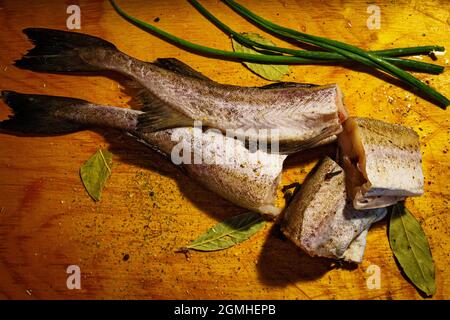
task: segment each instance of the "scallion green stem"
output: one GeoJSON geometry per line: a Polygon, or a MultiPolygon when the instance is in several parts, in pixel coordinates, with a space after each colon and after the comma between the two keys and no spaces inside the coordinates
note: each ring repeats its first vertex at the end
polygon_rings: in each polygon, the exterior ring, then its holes
{"type": "Polygon", "coordinates": [[[380,56],[389,57],[399,57],[404,56],[421,55],[426,54],[426,55],[430,54],[434,52],[444,52],[445,48],[441,46],[417,46],[415,47],[397,48],[381,50],[371,51],[371,52],[376,54],[380,56]]]}
{"type": "Polygon", "coordinates": [[[131,16],[118,6],[114,0],[110,0],[111,4],[120,15],[142,28],[152,31],[161,37],[167,40],[199,53],[212,55],[216,56],[244,61],[259,63],[282,64],[313,64],[328,63],[328,60],[320,60],[289,56],[256,54],[249,54],[223,50],[211,48],[193,43],[166,32],[152,25],[131,16]]]}
{"type": "Polygon", "coordinates": [[[445,68],[442,66],[434,64],[418,61],[407,59],[403,59],[392,57],[384,57],[385,60],[399,67],[402,67],[409,70],[414,71],[423,72],[433,74],[440,74],[444,72],[445,68]]]}
{"type": "MultiPolygon", "coordinates": [[[[294,56],[312,59],[322,59],[330,61],[350,61],[345,57],[335,52],[312,51],[291,49],[262,44],[253,41],[235,31],[222,22],[213,15],[196,0],[189,0],[192,5],[202,14],[220,29],[232,37],[237,41],[244,45],[256,48],[264,49],[277,52],[290,54],[294,56]]],[[[405,54],[408,52],[424,52],[428,53],[435,49],[442,49],[442,47],[432,46],[421,47],[403,48],[377,51],[372,51],[373,53],[380,54],[387,56],[386,60],[396,65],[404,67],[412,70],[437,74],[444,72],[444,67],[438,65],[417,61],[388,57],[391,55],[400,55],[405,54]]]]}

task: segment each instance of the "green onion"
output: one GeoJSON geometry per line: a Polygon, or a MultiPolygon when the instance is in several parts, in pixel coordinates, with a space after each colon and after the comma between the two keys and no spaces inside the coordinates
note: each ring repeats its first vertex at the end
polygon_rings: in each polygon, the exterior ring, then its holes
{"type": "Polygon", "coordinates": [[[312,44],[330,51],[338,53],[348,58],[356,61],[368,66],[378,68],[392,75],[418,89],[423,93],[434,100],[444,109],[450,104],[450,100],[435,90],[403,70],[388,62],[378,55],[368,52],[354,46],[334,40],[307,34],[275,24],[258,16],[232,0],[223,0],[235,11],[252,21],[256,24],[280,36],[286,37],[306,43],[312,44]]]}
{"type": "Polygon", "coordinates": [[[428,55],[434,52],[444,52],[445,48],[441,46],[419,46],[415,47],[399,48],[380,50],[374,51],[368,51],[374,53],[380,56],[396,57],[405,56],[417,55],[426,54],[428,55]]]}
{"type": "MultiPolygon", "coordinates": [[[[322,62],[306,58],[300,59],[295,57],[264,55],[247,54],[221,50],[195,44],[170,34],[154,26],[130,16],[117,5],[114,0],[111,0],[111,4],[120,15],[134,23],[140,27],[148,29],[163,38],[184,47],[203,54],[210,54],[219,57],[259,63],[282,64],[320,64],[333,62],[332,59],[336,59],[336,55],[328,52],[323,52],[322,54],[330,55],[331,60],[327,60],[325,56],[321,57],[322,62]]],[[[442,67],[435,65],[421,62],[420,65],[412,63],[417,61],[403,60],[396,63],[401,64],[406,67],[421,71],[435,73],[442,73],[442,67]]],[[[439,49],[439,47],[427,46],[417,50],[416,53],[423,52],[430,52],[427,50],[435,49],[439,49]]],[[[389,49],[395,52],[386,54],[399,54],[401,53],[394,51],[398,49],[389,49]]],[[[241,40],[246,38],[238,34],[241,40]]],[[[409,48],[399,49],[400,50],[408,49],[409,48]]],[[[297,51],[301,50],[292,50],[297,51]]]]}
{"type": "Polygon", "coordinates": [[[114,0],[110,0],[112,5],[118,13],[128,20],[140,27],[150,30],[159,36],[169,41],[202,54],[206,54],[244,61],[259,63],[282,64],[313,64],[328,63],[328,60],[317,60],[298,57],[277,55],[262,55],[241,53],[216,49],[196,44],[183,39],[166,32],[154,26],[136,18],[135,18],[128,14],[119,7],[114,0]]]}
{"type": "MultiPolygon", "coordinates": [[[[242,44],[248,46],[277,52],[290,54],[294,56],[313,59],[322,59],[330,61],[349,61],[347,58],[339,54],[331,52],[315,51],[299,50],[266,45],[261,44],[248,39],[230,28],[213,15],[196,0],[189,0],[190,3],[202,14],[220,29],[242,44]]],[[[410,54],[429,53],[433,51],[443,51],[444,48],[437,46],[421,46],[423,47],[418,47],[391,49],[387,50],[373,51],[373,53],[386,56],[386,60],[392,63],[412,70],[438,74],[442,73],[444,69],[442,66],[418,61],[401,59],[389,57],[390,56],[398,56],[410,54]]]]}
{"type": "Polygon", "coordinates": [[[406,59],[400,59],[392,57],[385,57],[384,59],[397,66],[400,67],[413,71],[422,72],[433,74],[440,74],[444,72],[445,68],[442,66],[434,64],[418,61],[406,59]]]}

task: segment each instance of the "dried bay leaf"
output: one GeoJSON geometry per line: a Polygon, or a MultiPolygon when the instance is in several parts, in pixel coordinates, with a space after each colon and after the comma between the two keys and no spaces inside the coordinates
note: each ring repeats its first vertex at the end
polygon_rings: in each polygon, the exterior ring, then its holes
{"type": "Polygon", "coordinates": [[[419,223],[407,208],[405,208],[403,203],[399,203],[393,206],[389,227],[389,241],[394,254],[406,275],[414,284],[419,289],[429,296],[434,294],[436,289],[435,282],[435,268],[427,238],[419,223]]]}
{"type": "MultiPolygon", "coordinates": [[[[257,63],[243,62],[243,64],[256,74],[268,80],[275,81],[280,81],[285,75],[289,73],[289,66],[285,65],[259,64],[257,63]]],[[[241,33],[241,35],[255,42],[267,45],[275,46],[275,44],[270,40],[263,37],[256,33],[241,33]]],[[[232,44],[234,52],[239,52],[251,54],[263,54],[255,50],[243,45],[239,43],[239,42],[232,38],[232,44]]],[[[271,52],[265,51],[266,54],[271,52]]]]}
{"type": "Polygon", "coordinates": [[[260,214],[252,212],[248,212],[225,220],[219,223],[192,242],[186,249],[192,249],[200,251],[211,251],[222,250],[228,248],[246,240],[264,227],[265,221],[260,214]]]}
{"type": "Polygon", "coordinates": [[[112,153],[106,150],[101,150],[99,149],[91,158],[86,161],[84,165],[80,169],[80,175],[83,183],[89,195],[96,201],[100,200],[102,191],[107,179],[108,179],[111,174],[112,160],[112,153]]]}

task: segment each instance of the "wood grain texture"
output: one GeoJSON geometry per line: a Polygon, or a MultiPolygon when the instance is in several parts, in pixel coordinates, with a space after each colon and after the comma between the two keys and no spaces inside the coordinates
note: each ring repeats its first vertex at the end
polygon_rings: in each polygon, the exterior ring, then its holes
{"type": "MultiPolygon", "coordinates": [[[[194,252],[188,257],[175,251],[188,243],[220,220],[244,211],[200,187],[164,159],[114,129],[82,132],[56,137],[22,137],[0,134],[0,299],[128,298],[161,299],[177,298],[185,299],[418,299],[422,298],[402,275],[389,248],[385,221],[380,222],[369,232],[365,261],[354,269],[336,267],[327,260],[310,258],[281,236],[276,225],[270,223],[252,239],[225,251],[206,253],[194,252]],[[109,148],[114,154],[113,173],[102,195],[102,201],[94,203],[84,190],[79,177],[79,167],[99,148],[109,148]],[[81,267],[81,290],[68,290],[66,269],[70,264],[81,267]],[[381,288],[371,290],[366,287],[367,269],[372,263],[381,267],[381,288]]],[[[259,85],[267,83],[247,70],[239,63],[216,60],[187,52],[129,24],[117,15],[107,1],[24,1],[2,0],[0,6],[0,88],[24,92],[70,96],[125,107],[130,98],[120,87],[121,77],[52,75],[29,72],[12,67],[12,62],[32,46],[21,32],[24,27],[37,26],[66,30],[67,5],[77,3],[81,6],[81,31],[105,38],[130,55],[147,61],[166,56],[178,58],[217,81],[240,85],[259,85]]],[[[429,238],[436,266],[437,292],[434,298],[450,298],[449,169],[449,114],[396,85],[388,77],[362,69],[322,66],[294,66],[285,80],[320,84],[337,83],[341,86],[351,115],[367,116],[412,127],[420,134],[425,180],[425,196],[408,200],[407,205],[420,222],[429,238]]],[[[381,30],[367,30],[367,1],[241,1],[251,9],[267,18],[309,33],[338,39],[370,50],[415,45],[438,44],[450,48],[450,4],[446,1],[377,1],[382,13],[381,30]]],[[[230,40],[184,1],[143,1],[118,1],[129,13],[148,21],[160,17],[156,24],[165,30],[195,42],[218,48],[231,50],[230,40]]],[[[282,185],[301,181],[320,157],[333,151],[331,146],[287,158],[282,185]]],[[[256,28],[219,1],[205,0],[203,4],[221,19],[239,31],[256,32],[256,28]]],[[[447,53],[436,62],[446,66],[446,72],[438,76],[417,74],[445,95],[450,96],[450,81],[447,53]]],[[[0,119],[6,118],[10,110],[1,102],[0,119]]],[[[267,36],[278,44],[282,41],[267,36]]]]}

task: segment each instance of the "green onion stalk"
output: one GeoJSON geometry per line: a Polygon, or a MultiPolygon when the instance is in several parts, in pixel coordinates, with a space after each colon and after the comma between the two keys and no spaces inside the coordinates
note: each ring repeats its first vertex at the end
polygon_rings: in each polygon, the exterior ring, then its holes
{"type": "MultiPolygon", "coordinates": [[[[240,43],[248,47],[263,49],[288,54],[299,57],[323,60],[331,62],[350,61],[350,60],[343,56],[334,52],[312,51],[291,49],[262,44],[251,40],[239,33],[233,30],[218,19],[213,15],[196,0],[189,0],[194,7],[220,29],[240,43]]],[[[412,60],[394,58],[401,56],[421,54],[429,54],[435,51],[443,51],[445,48],[438,46],[419,46],[421,47],[398,48],[385,50],[371,51],[375,54],[386,57],[385,59],[393,64],[413,70],[435,74],[439,74],[443,72],[444,68],[438,65],[412,60]]]]}
{"type": "Polygon", "coordinates": [[[440,93],[426,84],[400,68],[387,61],[382,57],[354,46],[338,41],[303,33],[292,29],[286,28],[271,22],[256,15],[233,0],[222,0],[234,10],[241,15],[261,27],[270,31],[279,36],[296,40],[305,43],[311,44],[342,55],[348,58],[368,66],[377,68],[396,77],[404,82],[417,89],[438,103],[438,105],[444,109],[450,104],[450,100],[440,93]]]}

